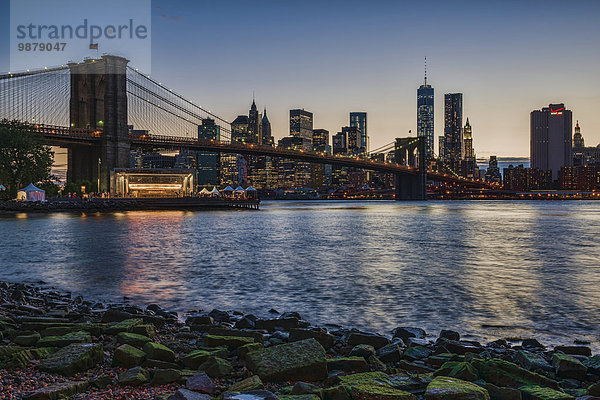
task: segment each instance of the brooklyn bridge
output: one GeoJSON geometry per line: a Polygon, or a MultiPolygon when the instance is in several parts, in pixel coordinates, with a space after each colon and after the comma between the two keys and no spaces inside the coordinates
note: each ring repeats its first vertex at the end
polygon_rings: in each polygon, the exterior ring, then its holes
{"type": "Polygon", "coordinates": [[[314,163],[356,168],[393,174],[395,178],[395,199],[400,200],[426,200],[426,181],[443,182],[465,187],[482,188],[487,185],[480,181],[467,179],[454,174],[427,170],[424,157],[424,141],[419,138],[403,138],[388,146],[396,152],[396,164],[361,158],[320,153],[304,150],[293,150],[264,145],[243,143],[232,140],[230,123],[207,109],[187,99],[128,65],[128,59],[111,55],[104,55],[99,59],[87,59],[82,62],[72,62],[61,66],[0,75],[0,119],[18,120],[27,124],[44,135],[48,144],[68,148],[67,180],[93,180],[99,177],[101,191],[110,191],[110,173],[116,168],[129,168],[131,149],[201,150],[214,152],[276,157],[314,163]],[[198,127],[206,117],[213,119],[220,129],[220,140],[198,139],[198,127]],[[135,133],[129,127],[135,126],[135,133]]]}

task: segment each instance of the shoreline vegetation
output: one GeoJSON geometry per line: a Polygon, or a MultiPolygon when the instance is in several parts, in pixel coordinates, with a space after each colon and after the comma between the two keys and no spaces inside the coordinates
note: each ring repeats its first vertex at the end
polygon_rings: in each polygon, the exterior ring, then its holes
{"type": "Polygon", "coordinates": [[[459,332],[442,329],[429,335],[418,327],[395,327],[387,336],[352,329],[313,327],[297,313],[269,310],[263,318],[237,311],[193,310],[181,316],[156,304],[141,306],[99,303],[50,288],[43,283],[31,284],[0,282],[0,399],[52,399],[263,400],[530,400],[592,399],[600,395],[600,355],[594,355],[586,345],[567,345],[548,348],[533,337],[514,344],[502,339],[485,344],[461,338],[459,332]]]}

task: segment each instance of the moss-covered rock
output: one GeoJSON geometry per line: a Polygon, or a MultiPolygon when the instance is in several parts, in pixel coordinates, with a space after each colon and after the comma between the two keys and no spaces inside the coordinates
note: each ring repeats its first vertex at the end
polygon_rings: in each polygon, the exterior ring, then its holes
{"type": "Polygon", "coordinates": [[[149,337],[134,333],[126,332],[119,332],[116,337],[117,343],[123,344],[127,344],[141,349],[146,343],[152,341],[149,337]]]}
{"type": "Polygon", "coordinates": [[[246,391],[264,389],[264,385],[259,376],[255,375],[249,377],[232,385],[227,388],[227,392],[242,392],[246,391]]]}
{"type": "Polygon", "coordinates": [[[60,336],[51,336],[45,337],[41,339],[37,342],[37,346],[44,347],[64,347],[71,344],[76,343],[91,343],[91,337],[89,333],[84,331],[78,331],[70,333],[60,336]]]}
{"type": "Polygon", "coordinates": [[[584,379],[587,372],[587,368],[580,361],[573,357],[565,354],[558,353],[554,353],[552,359],[552,363],[555,369],[557,376],[561,378],[572,379],[576,379],[580,380],[584,379]]]}
{"type": "Polygon", "coordinates": [[[598,375],[600,375],[600,355],[597,355],[590,357],[583,361],[582,364],[588,368],[588,372],[598,375]]]}
{"type": "Polygon", "coordinates": [[[128,344],[123,344],[116,349],[113,356],[113,366],[120,366],[126,368],[132,368],[141,365],[144,360],[146,356],[146,353],[128,344]]]}
{"type": "Polygon", "coordinates": [[[88,382],[80,381],[74,382],[65,382],[41,388],[29,393],[23,397],[24,400],[45,399],[56,399],[69,398],[73,395],[85,392],[89,386],[88,382]]]}
{"type": "Polygon", "coordinates": [[[522,400],[522,395],[520,390],[513,388],[507,388],[499,387],[490,383],[486,383],[484,387],[488,391],[491,400],[522,400]]]}
{"type": "Polygon", "coordinates": [[[229,361],[219,357],[211,356],[203,363],[198,367],[198,370],[206,372],[206,374],[212,378],[218,378],[225,377],[230,375],[233,369],[233,367],[229,361]]]}
{"type": "Polygon", "coordinates": [[[292,328],[290,330],[289,341],[291,342],[303,340],[313,338],[316,340],[326,349],[333,347],[335,338],[324,329],[322,328],[314,328],[310,329],[302,328],[292,328]]]}
{"type": "Polygon", "coordinates": [[[327,367],[325,350],[315,339],[311,338],[305,340],[279,345],[267,348],[261,351],[248,353],[246,358],[247,366],[252,372],[260,376],[263,381],[273,381],[296,380],[314,381],[323,379],[327,377],[327,367]]]}
{"type": "Polygon", "coordinates": [[[353,357],[344,357],[328,359],[327,362],[327,371],[341,371],[348,372],[352,371],[357,372],[369,372],[369,366],[367,362],[364,357],[358,356],[353,357]]]}
{"type": "Polygon", "coordinates": [[[120,322],[115,323],[109,326],[105,330],[105,332],[110,335],[115,335],[121,332],[130,332],[133,328],[135,326],[139,325],[143,323],[143,318],[130,318],[132,319],[127,319],[120,322]]]}
{"type": "Polygon", "coordinates": [[[20,348],[21,350],[15,352],[6,358],[4,362],[0,362],[0,367],[8,369],[13,369],[22,368],[26,366],[29,361],[43,358],[48,356],[52,352],[50,348],[30,348],[26,349],[20,348]]]}
{"type": "Polygon", "coordinates": [[[317,395],[320,399],[323,395],[323,389],[316,385],[310,383],[304,382],[296,382],[292,388],[290,394],[293,395],[317,395]]]}
{"type": "Polygon", "coordinates": [[[349,375],[340,377],[340,386],[344,388],[352,400],[415,400],[416,398],[413,394],[393,387],[388,382],[389,376],[381,372],[368,372],[349,375]]]}
{"type": "Polygon", "coordinates": [[[241,359],[245,359],[248,353],[257,351],[261,351],[264,347],[263,343],[251,343],[242,346],[236,349],[234,353],[238,355],[241,359]]]}
{"type": "Polygon", "coordinates": [[[237,348],[254,342],[254,338],[246,337],[226,336],[212,335],[208,335],[204,336],[204,342],[206,346],[211,347],[227,347],[230,351],[237,348]]]}
{"type": "Polygon", "coordinates": [[[428,386],[424,397],[428,400],[491,400],[487,390],[473,383],[449,377],[441,376],[437,376],[428,386]]]}
{"type": "Polygon", "coordinates": [[[432,373],[414,374],[403,373],[401,374],[391,375],[386,377],[384,380],[385,383],[394,388],[409,392],[415,394],[420,394],[425,392],[427,386],[434,378],[432,373]]]}
{"type": "Polygon", "coordinates": [[[514,358],[517,364],[524,368],[529,370],[540,371],[550,371],[554,368],[547,362],[545,358],[538,354],[523,350],[521,350],[516,353],[514,358]]]}
{"type": "Polygon", "coordinates": [[[373,346],[376,349],[383,347],[390,343],[390,340],[387,338],[379,335],[360,333],[356,332],[352,332],[348,337],[348,345],[355,346],[361,344],[365,344],[373,346]]]}
{"type": "Polygon", "coordinates": [[[531,385],[525,386],[519,388],[523,395],[523,400],[569,400],[574,399],[573,396],[567,394],[561,391],[554,390],[550,388],[538,386],[539,385],[531,385]]]}
{"type": "Polygon", "coordinates": [[[152,376],[151,385],[158,386],[176,382],[180,380],[182,375],[180,370],[173,369],[157,369],[153,371],[152,376]]]}
{"type": "Polygon", "coordinates": [[[228,356],[227,350],[223,349],[219,349],[214,351],[202,350],[195,350],[191,352],[182,358],[181,361],[183,365],[189,368],[196,369],[205,362],[211,357],[215,356],[216,357],[224,358],[228,356]]]}
{"type": "Polygon", "coordinates": [[[16,344],[22,346],[33,346],[41,339],[41,335],[37,332],[27,335],[22,335],[14,337],[12,341],[16,344]]]}
{"type": "Polygon", "coordinates": [[[420,360],[426,358],[431,354],[431,350],[425,347],[421,346],[413,346],[406,349],[403,354],[402,357],[409,360],[420,360]]]}
{"type": "Polygon", "coordinates": [[[39,369],[43,371],[60,374],[66,376],[71,376],[77,373],[82,372],[94,367],[104,359],[103,346],[95,344],[71,344],[44,358],[39,364],[39,369]]]}
{"type": "Polygon", "coordinates": [[[434,376],[444,376],[451,377],[467,381],[474,381],[478,379],[478,372],[470,363],[464,362],[449,361],[443,364],[434,374],[434,376]]]}
{"type": "Polygon", "coordinates": [[[559,389],[557,382],[546,377],[524,369],[513,363],[503,360],[497,358],[488,360],[475,359],[470,362],[477,370],[481,378],[488,382],[501,387],[509,387],[518,388],[525,386],[538,385],[555,389],[559,389]]]}
{"type": "Polygon", "coordinates": [[[143,350],[146,354],[149,359],[164,361],[169,362],[173,362],[175,358],[175,353],[170,349],[164,345],[152,342],[148,342],[143,346],[143,350]]]}
{"type": "Polygon", "coordinates": [[[119,375],[118,380],[119,384],[126,386],[139,386],[149,381],[149,372],[141,367],[134,367],[124,372],[119,375]]]}
{"type": "Polygon", "coordinates": [[[156,331],[154,325],[150,324],[143,324],[139,325],[136,325],[131,328],[131,333],[133,333],[141,335],[148,337],[152,337],[155,335],[156,331]]]}
{"type": "Polygon", "coordinates": [[[401,353],[399,345],[395,343],[391,343],[377,350],[376,354],[379,359],[383,362],[388,363],[395,362],[399,361],[401,357],[401,353]]]}

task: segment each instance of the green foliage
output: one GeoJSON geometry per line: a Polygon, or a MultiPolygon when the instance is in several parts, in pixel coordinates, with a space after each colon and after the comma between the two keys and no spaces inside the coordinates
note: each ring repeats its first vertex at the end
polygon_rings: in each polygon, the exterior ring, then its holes
{"type": "Polygon", "coordinates": [[[17,190],[31,183],[45,182],[51,179],[50,171],[53,163],[54,154],[49,146],[45,144],[43,134],[33,131],[29,125],[16,121],[9,121],[5,119],[0,122],[0,183],[7,187],[8,194],[12,197],[16,196],[17,190]]]}
{"type": "Polygon", "coordinates": [[[97,192],[97,182],[92,182],[85,180],[79,181],[70,181],[66,183],[63,192],[63,196],[65,196],[69,193],[74,193],[80,196],[84,193],[88,193],[97,192]],[[82,192],[82,187],[84,187],[86,191],[82,192]]]}

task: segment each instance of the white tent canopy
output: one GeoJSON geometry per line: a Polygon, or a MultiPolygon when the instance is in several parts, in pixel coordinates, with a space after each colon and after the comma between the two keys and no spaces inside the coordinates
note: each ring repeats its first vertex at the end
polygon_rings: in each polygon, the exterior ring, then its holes
{"type": "Polygon", "coordinates": [[[0,190],[2,191],[6,190],[6,187],[2,185],[0,185],[0,190]]]}
{"type": "Polygon", "coordinates": [[[256,191],[256,189],[251,186],[250,186],[244,190],[248,191],[256,191]]]}
{"type": "Polygon", "coordinates": [[[240,186],[239,186],[234,190],[237,192],[242,192],[245,190],[240,186]]]}
{"type": "Polygon", "coordinates": [[[17,200],[22,201],[45,201],[45,191],[36,187],[31,183],[26,187],[19,190],[17,194],[17,200]]]}
{"type": "Polygon", "coordinates": [[[234,191],[234,189],[230,186],[228,186],[222,190],[225,192],[226,191],[234,191]]]}
{"type": "Polygon", "coordinates": [[[200,192],[200,194],[209,194],[210,192],[205,188],[203,188],[200,192]]]}
{"type": "Polygon", "coordinates": [[[219,194],[219,192],[216,187],[212,187],[214,188],[209,192],[212,194],[219,194]]]}

